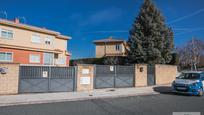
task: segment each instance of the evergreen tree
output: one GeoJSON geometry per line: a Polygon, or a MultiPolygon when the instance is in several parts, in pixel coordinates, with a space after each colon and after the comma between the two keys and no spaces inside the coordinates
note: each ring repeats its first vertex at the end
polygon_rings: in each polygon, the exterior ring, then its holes
{"type": "Polygon", "coordinates": [[[130,30],[130,34],[128,42],[127,42],[129,47],[128,54],[128,60],[132,63],[139,63],[158,64],[168,63],[172,60],[171,51],[173,48],[173,33],[171,29],[165,25],[165,22],[164,18],[161,13],[152,2],[151,0],[145,0],[144,3],[141,8],[140,12],[138,16],[134,22],[132,29],[130,30]]]}

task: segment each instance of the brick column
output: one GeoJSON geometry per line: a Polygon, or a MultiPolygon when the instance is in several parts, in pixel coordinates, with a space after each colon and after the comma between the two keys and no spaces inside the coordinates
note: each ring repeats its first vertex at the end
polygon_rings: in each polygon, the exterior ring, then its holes
{"type": "Polygon", "coordinates": [[[77,66],[77,91],[89,91],[93,90],[94,78],[93,79],[94,75],[94,66],[92,65],[81,65],[77,66]]]}
{"type": "Polygon", "coordinates": [[[165,84],[169,84],[173,82],[173,80],[175,80],[177,72],[177,66],[171,65],[166,65],[156,64],[155,67],[155,76],[156,84],[159,85],[165,84]]]}
{"type": "Polygon", "coordinates": [[[0,95],[12,94],[16,94],[18,93],[19,79],[19,64],[9,63],[0,63],[0,68],[5,70],[5,74],[4,72],[0,72],[0,95]]]}
{"type": "Polygon", "coordinates": [[[147,65],[145,64],[136,64],[135,67],[135,87],[138,87],[147,86],[147,65]]]}

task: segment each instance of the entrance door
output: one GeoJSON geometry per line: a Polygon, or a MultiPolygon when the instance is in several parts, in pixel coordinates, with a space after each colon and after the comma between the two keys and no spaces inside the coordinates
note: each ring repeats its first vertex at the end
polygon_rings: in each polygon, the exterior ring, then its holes
{"type": "Polygon", "coordinates": [[[20,79],[19,92],[22,93],[28,93],[47,92],[63,92],[74,91],[75,87],[75,67],[64,67],[46,66],[20,66],[20,79]]]}
{"type": "Polygon", "coordinates": [[[106,65],[96,65],[95,68],[95,75],[94,84],[95,88],[110,88],[127,87],[133,87],[134,85],[134,66],[122,66],[106,65]]]}

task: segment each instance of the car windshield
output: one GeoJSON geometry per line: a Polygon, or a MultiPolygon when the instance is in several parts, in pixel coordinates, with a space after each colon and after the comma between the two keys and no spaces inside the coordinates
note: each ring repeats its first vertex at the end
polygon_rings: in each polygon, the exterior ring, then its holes
{"type": "Polygon", "coordinates": [[[200,74],[198,73],[183,73],[177,78],[180,79],[200,79],[200,74]]]}

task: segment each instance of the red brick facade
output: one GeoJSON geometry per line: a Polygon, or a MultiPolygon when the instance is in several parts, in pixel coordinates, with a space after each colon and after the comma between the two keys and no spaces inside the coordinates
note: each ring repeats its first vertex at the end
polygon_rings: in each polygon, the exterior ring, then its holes
{"type": "MultiPolygon", "coordinates": [[[[14,49],[4,48],[0,48],[0,52],[11,52],[13,56],[13,62],[15,63],[26,64],[30,64],[43,65],[43,54],[44,52],[33,51],[25,50],[14,49]],[[40,55],[40,63],[30,63],[30,54],[35,54],[40,55]]],[[[67,56],[66,61],[66,65],[69,66],[69,60],[70,56],[67,56]]]]}

